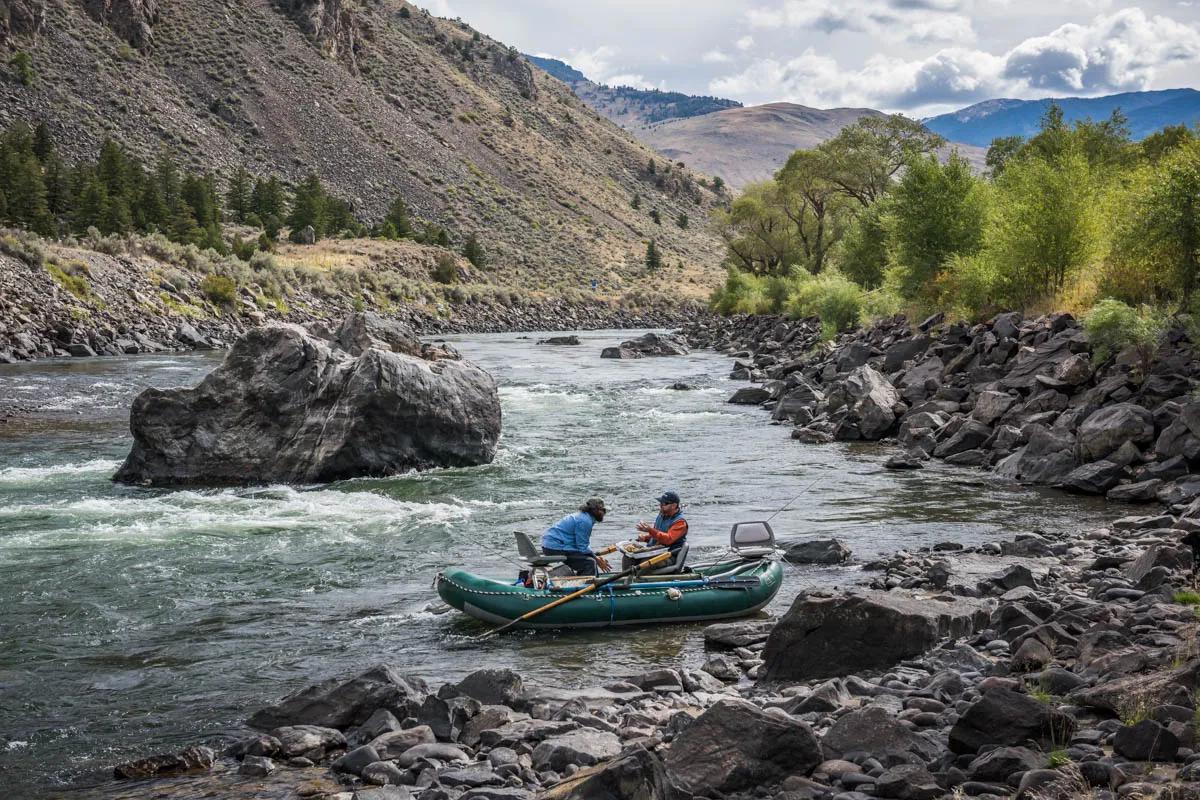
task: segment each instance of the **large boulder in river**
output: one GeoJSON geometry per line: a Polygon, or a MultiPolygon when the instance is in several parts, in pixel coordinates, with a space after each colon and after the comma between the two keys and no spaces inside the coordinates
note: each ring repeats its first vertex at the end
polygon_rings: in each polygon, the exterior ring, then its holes
{"type": "Polygon", "coordinates": [[[647,333],[639,337],[622,342],[619,346],[604,348],[601,353],[601,358],[635,359],[650,356],[664,356],[685,355],[691,352],[682,336],[670,334],[647,333]]]}
{"type": "Polygon", "coordinates": [[[1155,428],[1153,414],[1148,410],[1132,403],[1117,403],[1095,411],[1084,420],[1077,431],[1077,455],[1081,463],[1088,463],[1102,459],[1113,453],[1125,442],[1131,442],[1136,445],[1145,445],[1154,440],[1155,428]]]}
{"type": "Polygon", "coordinates": [[[668,777],[675,786],[693,795],[717,796],[776,783],[791,775],[808,775],[823,759],[820,746],[810,727],[802,721],[783,715],[772,714],[741,698],[720,700],[690,723],[673,741],[665,760],[668,777]]]}
{"type": "Polygon", "coordinates": [[[496,382],[484,370],[463,360],[451,349],[421,343],[404,327],[372,314],[351,314],[337,331],[279,323],[253,329],[238,339],[224,361],[195,388],[146,389],[134,400],[130,421],[135,444],[115,480],[160,485],[310,483],[436,467],[488,464],[494,457],[502,423],[496,382]]]}
{"type": "Polygon", "coordinates": [[[766,681],[803,680],[840,676],[865,670],[886,669],[904,660],[927,652],[943,638],[964,636],[986,626],[989,619],[988,606],[981,602],[967,599],[907,598],[886,591],[824,597],[801,594],[771,632],[764,651],[766,681]]]}
{"type": "Polygon", "coordinates": [[[982,697],[966,709],[949,732],[949,746],[952,751],[959,754],[973,754],[986,745],[1020,745],[1029,740],[1040,742],[1049,749],[1057,743],[1068,742],[1075,729],[1075,719],[1069,715],[1026,694],[1003,688],[996,688],[985,692],[982,697]]]}

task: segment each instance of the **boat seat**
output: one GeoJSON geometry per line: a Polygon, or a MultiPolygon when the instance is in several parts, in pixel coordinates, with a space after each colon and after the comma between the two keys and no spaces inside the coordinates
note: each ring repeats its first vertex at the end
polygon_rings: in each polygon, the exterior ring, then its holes
{"type": "MultiPolygon", "coordinates": [[[[670,561],[664,566],[641,573],[646,576],[678,574],[684,570],[690,545],[685,542],[670,561]]],[[[636,563],[661,554],[667,548],[660,546],[650,548],[638,553],[633,557],[623,554],[621,570],[629,569],[636,563]]]]}
{"type": "Polygon", "coordinates": [[[566,560],[564,556],[550,556],[542,553],[527,534],[519,531],[514,531],[519,556],[522,561],[533,567],[545,567],[562,563],[566,560]]]}
{"type": "Polygon", "coordinates": [[[776,550],[774,533],[768,522],[764,521],[737,522],[732,526],[730,538],[730,547],[739,557],[750,560],[763,558],[774,554],[776,550]]]}

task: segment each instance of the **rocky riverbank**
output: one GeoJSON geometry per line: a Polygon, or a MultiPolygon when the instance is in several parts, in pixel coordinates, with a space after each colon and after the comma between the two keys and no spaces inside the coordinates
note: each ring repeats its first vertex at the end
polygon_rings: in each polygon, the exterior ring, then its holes
{"type": "MultiPolygon", "coordinates": [[[[288,267],[265,262],[238,283],[211,280],[217,266],[191,262],[201,257],[151,240],[122,244],[127,249],[110,254],[81,246],[42,243],[9,235],[0,237],[0,364],[44,358],[134,354],[224,348],[249,329],[272,320],[306,325],[318,321],[335,322],[356,311],[375,311],[423,335],[496,332],[673,327],[703,311],[693,302],[665,302],[663,297],[558,297],[497,285],[442,286],[428,278],[433,256],[413,244],[404,270],[389,262],[374,271],[288,267]]],[[[480,279],[460,264],[463,281],[480,279]]]]}
{"type": "Polygon", "coordinates": [[[1068,314],[1052,314],[1031,320],[1009,312],[981,325],[949,324],[939,314],[913,327],[901,316],[822,344],[816,321],[761,317],[706,318],[684,328],[690,344],[729,353],[736,359],[732,376],[753,382],[730,397],[731,402],[763,405],[776,423],[792,426],[792,438],[808,443],[863,440],[893,440],[899,448],[891,468],[918,468],[928,458],[993,470],[999,477],[1127,502],[1158,502],[1188,516],[1200,508],[1200,402],[1192,395],[1200,379],[1200,362],[1184,330],[1176,328],[1146,362],[1132,348],[1099,363],[1080,324],[1068,314]]]}
{"type": "Polygon", "coordinates": [[[1200,522],[1164,515],[1122,518],[1108,528],[1065,534],[1029,534],[971,549],[950,543],[864,565],[873,585],[844,593],[802,593],[782,618],[718,624],[704,630],[708,659],[700,670],[661,668],[602,687],[567,691],[532,686],[510,670],[485,670],[439,688],[385,666],[306,687],[251,715],[247,725],[260,731],[231,743],[211,743],[117,767],[116,797],[154,790],[168,797],[302,796],[346,800],[482,800],[567,797],[649,799],[782,797],[813,800],[1103,797],[1180,798],[1200,796],[1200,754],[1195,751],[1198,675],[1196,596],[1186,591],[1192,554],[1177,539],[1200,522]],[[191,776],[170,784],[137,780],[178,771],[191,776]]]}

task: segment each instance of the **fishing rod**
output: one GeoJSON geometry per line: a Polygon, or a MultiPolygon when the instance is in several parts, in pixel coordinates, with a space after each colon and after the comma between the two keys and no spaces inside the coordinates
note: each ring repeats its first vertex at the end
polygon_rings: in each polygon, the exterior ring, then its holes
{"type": "Polygon", "coordinates": [[[816,479],[803,489],[801,493],[791,499],[769,517],[764,521],[768,522],[788,508],[793,503],[802,497],[821,480],[823,476],[818,476],[816,479]]]}

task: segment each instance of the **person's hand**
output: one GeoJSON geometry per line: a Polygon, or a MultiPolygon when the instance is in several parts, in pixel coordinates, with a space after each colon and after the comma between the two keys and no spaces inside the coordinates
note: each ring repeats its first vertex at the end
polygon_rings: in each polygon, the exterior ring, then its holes
{"type": "Polygon", "coordinates": [[[598,566],[602,571],[606,572],[610,572],[611,568],[609,562],[602,556],[598,555],[595,557],[598,566]]]}
{"type": "Polygon", "coordinates": [[[650,542],[650,537],[648,533],[643,533],[637,537],[638,541],[646,542],[650,542]]]}
{"type": "Polygon", "coordinates": [[[636,525],[636,529],[644,533],[649,531],[653,528],[650,524],[644,521],[639,521],[636,525]]]}

